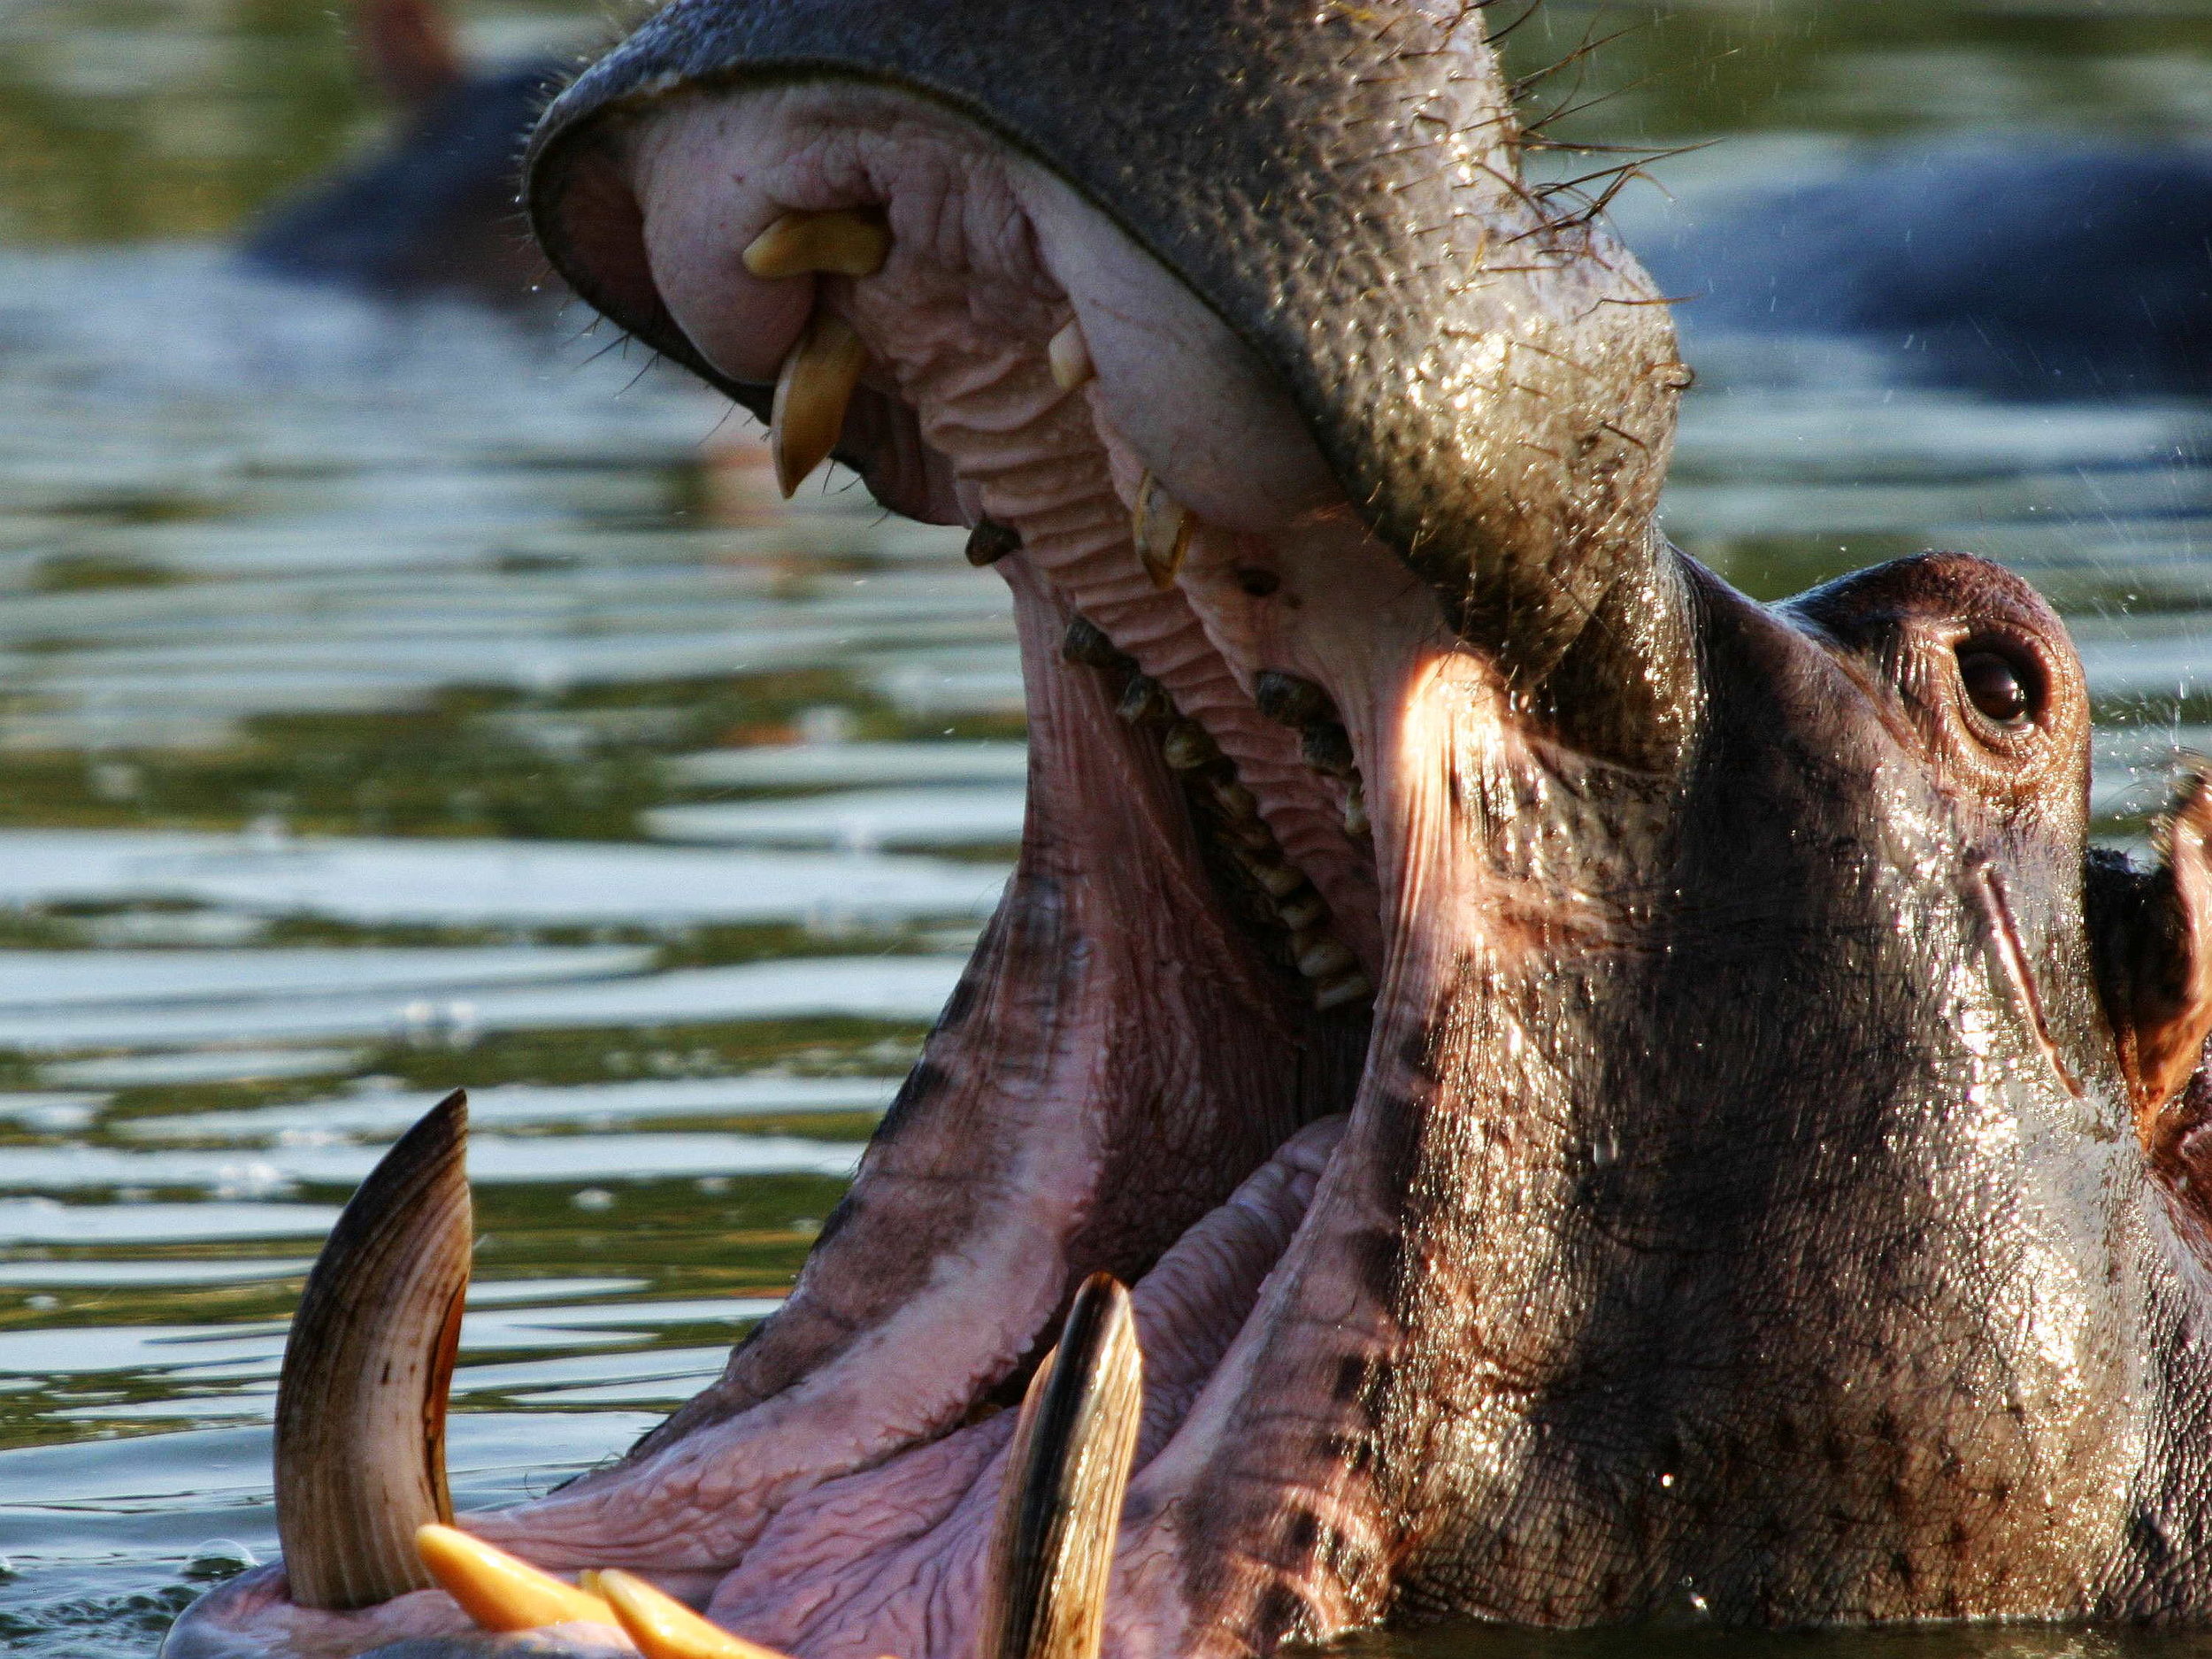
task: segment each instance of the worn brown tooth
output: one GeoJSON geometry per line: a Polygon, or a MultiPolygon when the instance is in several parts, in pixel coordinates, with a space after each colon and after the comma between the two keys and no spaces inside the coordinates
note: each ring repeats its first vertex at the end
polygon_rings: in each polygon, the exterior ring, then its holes
{"type": "Polygon", "coordinates": [[[1279,671],[1265,669],[1255,678],[1254,700],[1263,716],[1286,726],[1301,728],[1320,721],[1336,722],[1337,713],[1333,701],[1319,683],[1279,671]]]}
{"type": "Polygon", "coordinates": [[[964,549],[966,561],[978,568],[989,566],[1022,548],[1022,536],[1014,527],[985,518],[979,519],[970,532],[964,549]]]}
{"type": "Polygon", "coordinates": [[[787,499],[829,454],[838,441],[850,399],[868,361],[867,348],[849,325],[827,311],[817,311],[781,367],[772,401],[771,451],[780,488],[787,499]]]}
{"type": "Polygon", "coordinates": [[[1125,688],[1117,710],[1121,718],[1133,725],[1160,724],[1173,719],[1177,713],[1173,702],[1158,681],[1147,675],[1139,674],[1133,677],[1125,688]]]}
{"type": "Polygon", "coordinates": [[[1356,964],[1356,957],[1342,942],[1332,937],[1324,936],[1301,950],[1297,959],[1297,966],[1302,976],[1318,983],[1332,981],[1356,964]]]}
{"type": "Polygon", "coordinates": [[[1116,647],[1103,631],[1084,616],[1075,615],[1069,620],[1064,636],[1061,653],[1065,661],[1101,669],[1126,669],[1131,666],[1131,659],[1116,647]]]}
{"type": "Polygon", "coordinates": [[[1293,894],[1279,902],[1277,908],[1278,917],[1285,926],[1297,933],[1313,929],[1328,918],[1327,906],[1318,894],[1309,888],[1293,894]]]}
{"type": "Polygon", "coordinates": [[[1086,339],[1079,321],[1071,320],[1053,335],[1048,346],[1048,363],[1054,382],[1064,391],[1073,391],[1095,377],[1095,371],[1086,339]]]}
{"type": "Polygon", "coordinates": [[[1172,586],[1187,555],[1194,521],[1190,514],[1167,493],[1148,470],[1141,478],[1132,519],[1132,534],[1138,555],[1155,588],[1164,590],[1172,586]]]}
{"type": "Polygon", "coordinates": [[[879,213],[839,211],[824,212],[787,212],[748,244],[741,257],[748,272],[757,277],[772,280],[813,273],[863,277],[877,274],[887,258],[891,240],[887,225],[879,213]]]}
{"type": "Polygon", "coordinates": [[[1306,884],[1303,874],[1292,866],[1264,856],[1250,856],[1242,861],[1256,883],[1272,898],[1280,899],[1286,897],[1306,884]]]}
{"type": "Polygon", "coordinates": [[[1302,756],[1309,766],[1332,776],[1348,777],[1356,768],[1356,756],[1346,728],[1333,721],[1319,721],[1305,726],[1302,736],[1302,756]]]}
{"type": "Polygon", "coordinates": [[[1142,1363],[1128,1291],[1116,1279],[1102,1272],[1087,1280],[1076,1297],[1055,1352],[1031,1386],[1012,1443],[984,1585],[979,1659],[1095,1659],[1101,1649],[1106,1595],[1118,1525],[1142,1410],[1142,1363]]]}
{"type": "Polygon", "coordinates": [[[1313,995],[1314,1005],[1317,1010],[1325,1012],[1339,1007],[1371,1000],[1374,995],[1374,987],[1363,972],[1354,971],[1337,979],[1316,985],[1313,995]]]}
{"type": "Polygon", "coordinates": [[[1224,812],[1233,819],[1256,821],[1257,803],[1250,790],[1233,778],[1224,778],[1215,781],[1211,787],[1212,798],[1224,812]]]}
{"type": "Polygon", "coordinates": [[[1356,776],[1351,781],[1347,795],[1343,815],[1344,825],[1348,833],[1356,836],[1366,836],[1371,832],[1364,795],[1363,784],[1356,776]]]}
{"type": "Polygon", "coordinates": [[[421,1119],[384,1156],[348,1202],[311,1272],[287,1342],[274,1409],[275,1514],[292,1600],[303,1606],[328,1609],[359,1609],[434,1583],[417,1552],[418,1529],[452,1519],[444,1467],[444,1422],[472,1244],[472,1204],[465,1171],[466,1096],[456,1090],[421,1119]]]}
{"type": "Polygon", "coordinates": [[[1163,755],[1171,768],[1179,772],[1194,771],[1213,764],[1221,758],[1221,751],[1210,734],[1197,722],[1187,719],[1179,721],[1169,729],[1163,741],[1163,755]]]}

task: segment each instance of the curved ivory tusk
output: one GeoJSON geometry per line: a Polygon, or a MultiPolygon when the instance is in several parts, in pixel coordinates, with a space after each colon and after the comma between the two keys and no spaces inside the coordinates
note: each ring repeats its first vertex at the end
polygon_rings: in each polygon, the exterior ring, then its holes
{"type": "Polygon", "coordinates": [[[767,280],[818,273],[856,278],[876,274],[887,260],[892,238],[881,215],[849,211],[822,212],[786,212],[745,247],[741,259],[749,274],[767,280]]]}
{"type": "Polygon", "coordinates": [[[609,1569],[597,1574],[597,1583],[623,1629],[646,1659],[787,1659],[778,1651],[748,1640],[718,1626],[641,1578],[622,1571],[609,1569]]]}
{"type": "Polygon", "coordinates": [[[300,1606],[353,1609],[433,1585],[415,1546],[418,1528],[452,1518],[444,1467],[444,1419],[472,1244],[472,1211],[465,1171],[466,1096],[457,1090],[420,1119],[386,1155],[348,1202],[311,1272],[287,1342],[276,1401],[274,1448],[277,1522],[291,1597],[300,1606]]]}
{"type": "Polygon", "coordinates": [[[771,453],[780,488],[786,499],[830,453],[841,434],[848,404],[869,359],[867,349],[857,333],[839,317],[818,310],[781,367],[772,402],[771,453]]]}
{"type": "Polygon", "coordinates": [[[1141,1415],[1142,1362],[1128,1292],[1111,1274],[1097,1273],[1078,1293],[1057,1346],[1029,1387],[1013,1440],[986,1578],[980,1659],[1095,1659],[1101,1649],[1107,1586],[1141,1415]]]}
{"type": "Polygon", "coordinates": [[[432,1524],[421,1526],[415,1539],[420,1559],[434,1578],[483,1630],[497,1632],[519,1632],[579,1620],[613,1625],[616,1617],[605,1598],[572,1586],[467,1532],[448,1525],[432,1524]]]}

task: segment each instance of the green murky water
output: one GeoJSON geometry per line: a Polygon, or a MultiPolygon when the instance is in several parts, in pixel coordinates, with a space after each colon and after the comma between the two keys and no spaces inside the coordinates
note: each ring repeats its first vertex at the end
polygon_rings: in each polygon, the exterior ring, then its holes
{"type": "MultiPolygon", "coordinates": [[[[265,1426],[284,1321],[322,1229],[380,1148],[452,1081],[476,1091],[480,1252],[451,1434],[461,1502],[512,1498],[612,1454],[716,1370],[729,1341],[781,1294],[995,897],[1019,820],[1022,733],[1012,640],[1000,594],[945,534],[887,523],[849,487],[774,505],[757,452],[713,400],[617,352],[435,304],[397,312],[250,278],[226,259],[221,238],[374,130],[327,7],[289,0],[17,0],[0,8],[0,1644],[42,1656],[146,1652],[175,1608],[270,1547],[265,1426]]],[[[2212,411],[2185,403],[2022,410],[1859,382],[1775,391],[1717,374],[1693,397],[1669,517],[1684,544],[1763,594],[1932,543],[1987,550],[2027,572],[2070,612],[2098,696],[2101,829],[2137,834],[2170,749],[2212,718],[2212,411]]],[[[2203,136],[2212,127],[2212,4],[2142,0],[1598,8],[1559,1],[1513,38],[1525,69],[1627,23],[1582,88],[1561,76],[1562,130],[1601,142],[1730,141],[1658,168],[1686,192],[1823,159],[1868,136],[1993,124],[2203,136]]],[[[2116,1652],[2104,1637],[1948,1635],[1786,1639],[1851,1657],[2116,1652]]],[[[465,19],[482,52],[533,52],[604,32],[595,10],[482,6],[465,19]]],[[[1451,1635],[1377,1643],[1406,1658],[1490,1650],[1609,1657],[1627,1639],[1451,1635]]],[[[1632,1639],[1702,1653],[1747,1645],[1687,1631],[1632,1639]]],[[[1631,233],[1660,209],[1627,197],[1631,233]]]]}

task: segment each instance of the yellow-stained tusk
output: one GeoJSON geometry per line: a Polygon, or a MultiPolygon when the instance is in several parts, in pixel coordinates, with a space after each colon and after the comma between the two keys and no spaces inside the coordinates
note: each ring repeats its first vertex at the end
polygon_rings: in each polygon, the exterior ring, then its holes
{"type": "Polygon", "coordinates": [[[518,1632],[574,1621],[615,1624],[616,1619],[609,1602],[550,1575],[458,1528],[433,1524],[419,1528],[416,1546],[428,1571],[481,1628],[495,1632],[518,1632]]]}
{"type": "Polygon", "coordinates": [[[741,256],[746,270],[754,276],[770,280],[817,273],[858,278],[876,274],[887,260],[891,240],[887,227],[879,216],[849,211],[821,212],[787,212],[748,244],[741,256]]]}
{"type": "Polygon", "coordinates": [[[747,1640],[718,1626],[641,1578],[621,1570],[607,1569],[596,1574],[597,1582],[619,1624],[646,1659],[786,1659],[779,1651],[747,1640]]]}
{"type": "Polygon", "coordinates": [[[1095,377],[1095,371],[1085,335],[1079,321],[1071,320],[1054,334],[1048,344],[1048,365],[1056,385],[1064,391],[1073,391],[1095,377]]]}
{"type": "Polygon", "coordinates": [[[772,402],[771,451],[780,488],[787,499],[830,453],[840,437],[847,409],[869,359],[866,345],[849,324],[829,311],[817,311],[781,367],[772,402]]]}

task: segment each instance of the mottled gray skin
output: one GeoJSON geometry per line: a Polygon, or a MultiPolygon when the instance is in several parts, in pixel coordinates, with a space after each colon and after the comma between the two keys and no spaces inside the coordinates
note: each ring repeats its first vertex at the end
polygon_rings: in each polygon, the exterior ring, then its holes
{"type": "MultiPolygon", "coordinates": [[[[2198,1042],[2201,825],[2185,814],[2163,874],[2090,866],[2085,851],[2088,708],[2079,666],[2057,617],[2016,578],[1962,555],[1904,559],[1770,608],[1747,601],[1668,546],[1652,525],[1682,375],[1663,306],[1608,237],[1519,186],[1512,117],[1476,10],[1279,0],[1003,5],[974,0],[677,0],[556,104],[534,148],[530,202],[542,239],[575,289],[652,345],[762,411],[766,390],[722,375],[675,322],[644,250],[626,146],[665,108],[718,90],[856,79],[943,105],[1056,172],[1200,296],[1282,384],[1366,526],[1430,588],[1440,647],[1376,614],[1372,663],[1332,685],[1368,775],[1388,949],[1356,1094],[1340,1073],[1348,1027],[1295,1013],[1233,937],[1179,936],[1209,963],[1116,1032],[1202,1030],[1292,1122],[1350,1106],[1329,1174],[1243,1336],[1232,1415],[1190,1478],[1134,1485],[1107,1637],[1117,1653],[1245,1655],[1391,1618],[1454,1613],[1553,1626],[1681,1616],[1742,1623],[1971,1618],[2204,1622],[2210,1613],[2205,1297],[2169,1099],[2187,1074],[2142,1057],[2198,1042]],[[2018,671],[2032,718],[1996,722],[1967,694],[1961,653],[1986,646],[2018,671]]],[[[856,1348],[991,1219],[956,1198],[959,1155],[995,1171],[1003,1113],[975,1079],[1025,1065],[1019,1046],[1090,1006],[1078,965],[1113,949],[1111,918],[1172,907],[1144,882],[1194,857],[1164,770],[1048,643],[1073,602],[1016,568],[1031,687],[1036,814],[1008,904],[790,1307],[648,1450],[719,1431],[856,1348]],[[1110,751],[1157,786],[1108,812],[1066,809],[1079,761],[1110,751]]],[[[1102,1264],[1133,1274],[1252,1165],[1248,1145],[1213,1165],[1133,1088],[1104,1182],[1157,1196],[1068,1244],[1067,1284],[1102,1264]]],[[[841,449],[895,508],[946,517],[940,465],[895,397],[872,390],[852,410],[841,449]]],[[[521,1517],[491,1534],[557,1567],[608,1558],[521,1517]]],[[[659,1564],[706,1573],[728,1563],[668,1542],[659,1564]]]]}

